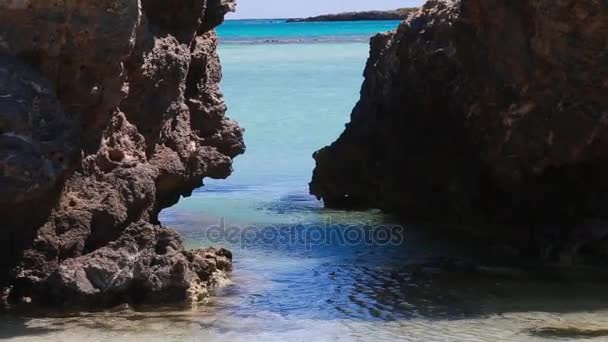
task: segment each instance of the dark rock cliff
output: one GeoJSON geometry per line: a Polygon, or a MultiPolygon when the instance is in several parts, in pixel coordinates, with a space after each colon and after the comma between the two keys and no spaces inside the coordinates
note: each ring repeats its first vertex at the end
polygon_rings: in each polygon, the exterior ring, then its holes
{"type": "Polygon", "coordinates": [[[311,185],[311,192],[324,200],[328,207],[362,208],[376,207],[409,219],[455,223],[501,223],[534,235],[539,227],[552,227],[554,236],[563,245],[546,248],[542,255],[548,258],[567,258],[580,252],[606,255],[608,250],[608,226],[598,223],[608,217],[608,60],[608,2],[595,0],[546,1],[542,0],[430,0],[394,32],[373,37],[360,100],[345,131],[336,142],[314,154],[317,164],[311,185]]]}
{"type": "Polygon", "coordinates": [[[112,0],[61,2],[54,1],[0,0],[0,283],[3,301],[18,302],[84,304],[112,304],[124,301],[144,302],[198,300],[215,280],[216,271],[230,270],[230,252],[222,250],[185,251],[176,232],[159,226],[158,215],[160,210],[177,202],[180,196],[186,196],[206,178],[225,178],[230,174],[232,159],[244,151],[241,128],[225,116],[226,107],[219,89],[221,70],[216,50],[217,38],[213,28],[223,21],[224,14],[234,8],[233,0],[112,0]]]}

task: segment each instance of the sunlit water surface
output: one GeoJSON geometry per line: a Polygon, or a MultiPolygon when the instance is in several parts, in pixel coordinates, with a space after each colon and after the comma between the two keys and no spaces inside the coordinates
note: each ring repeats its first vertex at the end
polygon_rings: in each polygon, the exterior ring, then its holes
{"type": "Polygon", "coordinates": [[[319,202],[306,193],[313,166],[312,152],[336,139],[356,102],[368,51],[367,39],[370,34],[395,27],[397,22],[292,25],[269,21],[228,22],[220,31],[223,41],[221,54],[224,71],[223,89],[229,105],[229,115],[246,128],[247,153],[236,160],[232,178],[224,181],[209,181],[191,197],[162,213],[162,222],[179,230],[189,247],[223,245],[233,250],[236,262],[231,284],[217,290],[208,303],[192,308],[120,309],[99,313],[55,314],[51,317],[35,318],[30,314],[6,316],[0,323],[0,338],[16,340],[106,341],[110,339],[157,341],[253,341],[350,340],[373,341],[538,341],[579,338],[602,341],[607,340],[608,318],[608,295],[602,286],[591,283],[481,276],[439,267],[440,257],[453,256],[483,260],[487,253],[485,246],[461,240],[460,234],[449,229],[430,230],[414,225],[397,228],[392,219],[374,211],[355,213],[324,210],[319,202]],[[390,232],[390,239],[373,232],[390,232]]]}

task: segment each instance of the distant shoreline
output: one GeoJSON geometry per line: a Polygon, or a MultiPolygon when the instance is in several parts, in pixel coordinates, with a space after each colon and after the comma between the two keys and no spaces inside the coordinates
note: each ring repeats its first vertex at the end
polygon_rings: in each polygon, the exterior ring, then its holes
{"type": "MultiPolygon", "coordinates": [[[[304,22],[302,18],[233,18],[231,19],[227,19],[223,22],[235,22],[252,21],[256,21],[263,22],[261,21],[272,22],[283,23],[287,22],[289,23],[300,22],[304,22]]],[[[397,21],[401,21],[404,19],[362,19],[358,20],[340,20],[343,21],[397,21]]],[[[336,20],[334,21],[326,21],[329,22],[341,22],[336,20]]],[[[314,21],[309,21],[312,22],[314,21]]]]}
{"type": "Polygon", "coordinates": [[[384,20],[402,20],[418,8],[401,8],[401,9],[386,11],[373,11],[349,12],[334,14],[329,14],[305,18],[297,18],[287,19],[287,23],[310,22],[319,22],[342,21],[361,21],[384,20]]]}

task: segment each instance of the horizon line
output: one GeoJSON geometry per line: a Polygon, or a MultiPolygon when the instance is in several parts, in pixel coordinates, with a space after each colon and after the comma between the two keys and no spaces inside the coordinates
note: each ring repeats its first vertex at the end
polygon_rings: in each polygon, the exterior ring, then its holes
{"type": "MultiPolygon", "coordinates": [[[[229,21],[250,20],[280,20],[299,19],[305,19],[310,17],[275,17],[263,18],[257,17],[259,18],[225,18],[224,21],[229,21]]],[[[371,21],[403,21],[400,19],[388,19],[386,20],[368,20],[371,21]]],[[[364,20],[353,20],[356,21],[366,21],[364,20]]]]}
{"type": "Polygon", "coordinates": [[[253,18],[226,18],[225,21],[247,20],[278,20],[297,19],[302,19],[306,17],[286,17],[266,18],[260,18],[262,17],[255,18],[251,17],[253,18]]]}

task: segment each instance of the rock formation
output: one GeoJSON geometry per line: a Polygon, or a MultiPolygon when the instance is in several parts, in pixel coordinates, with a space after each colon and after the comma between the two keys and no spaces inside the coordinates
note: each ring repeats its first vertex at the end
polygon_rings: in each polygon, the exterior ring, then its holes
{"type": "Polygon", "coordinates": [[[411,13],[417,9],[415,8],[401,8],[396,10],[382,11],[371,11],[349,12],[334,14],[329,14],[305,18],[288,19],[287,22],[322,22],[329,21],[327,22],[342,21],[359,21],[382,20],[404,20],[411,13]]]}
{"type": "Polygon", "coordinates": [[[0,219],[0,286],[3,300],[12,303],[19,302],[109,305],[126,301],[146,302],[198,300],[214,281],[216,271],[230,270],[230,252],[222,250],[185,251],[176,232],[159,226],[158,213],[202,184],[203,177],[226,178],[231,172],[232,159],[244,151],[241,128],[225,116],[226,107],[219,89],[221,74],[214,29],[234,7],[232,0],[190,0],[186,1],[136,0],[110,0],[67,2],[40,0],[0,0],[0,219]]]}
{"type": "Polygon", "coordinates": [[[524,236],[537,234],[541,227],[551,226],[559,246],[545,247],[544,257],[555,260],[564,250],[569,254],[585,253],[607,255],[608,225],[599,223],[608,217],[608,60],[608,2],[595,0],[534,1],[484,0],[430,0],[392,33],[373,37],[360,100],[345,131],[336,142],[314,154],[317,164],[311,185],[311,192],[324,200],[328,207],[356,208],[377,207],[409,219],[455,223],[493,223],[512,224],[511,229],[524,232],[524,236]]]}

